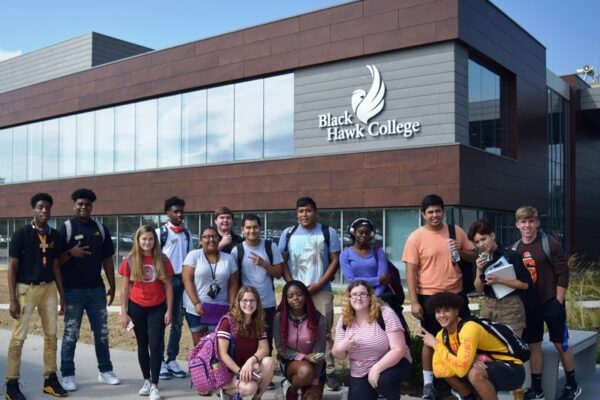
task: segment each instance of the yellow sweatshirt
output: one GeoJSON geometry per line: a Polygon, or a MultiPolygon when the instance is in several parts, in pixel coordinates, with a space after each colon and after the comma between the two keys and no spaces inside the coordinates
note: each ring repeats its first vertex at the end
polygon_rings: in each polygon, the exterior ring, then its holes
{"type": "MultiPolygon", "coordinates": [[[[442,338],[442,331],[438,332],[437,336],[438,344],[434,347],[433,366],[434,375],[439,378],[444,378],[456,376],[462,378],[468,373],[475,359],[479,355],[483,355],[490,358],[487,352],[508,352],[506,345],[485,329],[476,322],[468,321],[463,326],[458,335],[459,340],[457,340],[457,331],[449,335],[449,342],[454,354],[444,345],[442,338]]],[[[508,361],[518,365],[523,365],[520,359],[507,355],[503,355],[493,354],[491,358],[502,361],[508,361]]]]}

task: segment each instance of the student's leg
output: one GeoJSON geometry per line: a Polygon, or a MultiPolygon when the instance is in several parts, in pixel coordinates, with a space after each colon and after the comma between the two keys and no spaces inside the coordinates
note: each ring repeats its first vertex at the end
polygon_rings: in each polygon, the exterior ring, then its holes
{"type": "Polygon", "coordinates": [[[331,354],[331,349],[333,345],[333,341],[331,332],[333,324],[333,295],[331,291],[323,290],[312,296],[316,309],[325,317],[327,334],[327,340],[325,356],[326,367],[326,371],[328,375],[333,373],[335,370],[335,362],[333,357],[331,354]]]}
{"type": "Polygon", "coordinates": [[[376,390],[372,387],[368,381],[368,377],[366,376],[360,378],[350,377],[349,389],[348,396],[348,400],[376,400],[378,395],[376,390]]]}
{"type": "Polygon", "coordinates": [[[179,352],[184,310],[182,306],[184,288],[181,279],[181,275],[175,275],[172,277],[173,295],[172,316],[171,321],[168,342],[166,350],[166,362],[176,360],[179,352]]]}
{"type": "Polygon", "coordinates": [[[316,371],[315,365],[307,361],[293,361],[288,363],[285,371],[286,378],[290,381],[291,385],[289,390],[292,391],[289,393],[297,393],[298,390],[303,387],[311,384],[315,377],[316,371]]]}
{"type": "Polygon", "coordinates": [[[269,351],[268,355],[270,356],[272,355],[273,345],[273,322],[275,314],[275,307],[269,307],[271,308],[266,308],[264,309],[265,317],[265,321],[267,334],[267,338],[269,346],[269,351]]]}
{"type": "Polygon", "coordinates": [[[166,303],[164,303],[158,306],[149,308],[147,317],[148,325],[147,331],[148,335],[150,355],[149,359],[151,376],[151,383],[158,385],[160,368],[164,351],[164,342],[165,326],[164,317],[167,308],[166,303]]]}
{"type": "Polygon", "coordinates": [[[564,304],[560,304],[555,298],[546,304],[544,318],[548,327],[549,336],[550,340],[554,345],[558,353],[565,372],[566,380],[566,387],[575,388],[578,386],[575,378],[575,362],[571,347],[563,348],[563,342],[568,334],[566,320],[566,310],[564,304]]]}
{"type": "Polygon", "coordinates": [[[466,397],[473,394],[473,387],[469,384],[467,379],[463,378],[453,377],[443,379],[462,397],[466,397]]]}
{"type": "Polygon", "coordinates": [[[114,370],[110,359],[108,321],[107,312],[107,304],[105,290],[103,286],[95,289],[87,289],[86,311],[91,328],[94,334],[95,351],[98,365],[99,372],[106,372],[114,370]]]}
{"type": "Polygon", "coordinates": [[[139,306],[131,301],[129,301],[128,310],[128,314],[132,320],[134,325],[134,329],[137,345],[138,360],[144,380],[150,380],[150,358],[148,349],[149,345],[148,329],[147,312],[146,308],[139,306]]]}
{"type": "Polygon", "coordinates": [[[488,400],[498,400],[496,389],[493,384],[489,379],[486,369],[482,367],[473,366],[469,371],[467,375],[468,380],[475,389],[480,398],[488,400]]]}
{"type": "Polygon", "coordinates": [[[486,368],[482,368],[474,367],[469,371],[468,378],[482,398],[487,399],[485,392],[489,393],[489,384],[493,388],[493,392],[504,391],[511,391],[521,387],[525,378],[525,370],[523,366],[514,364],[496,361],[486,363],[486,368]]]}
{"type": "Polygon", "coordinates": [[[19,318],[15,321],[8,349],[7,372],[7,381],[12,380],[18,380],[20,377],[20,370],[22,347],[27,336],[28,328],[32,314],[37,305],[33,302],[31,292],[34,286],[17,283],[17,293],[20,313],[19,318]]]}
{"type": "Polygon", "coordinates": [[[273,357],[267,356],[261,360],[259,365],[254,367],[258,370],[262,378],[258,386],[256,394],[253,398],[256,400],[260,398],[271,382],[274,373],[275,363],[273,357]]]}
{"type": "Polygon", "coordinates": [[[381,373],[378,382],[377,392],[388,400],[396,400],[400,398],[400,391],[401,387],[400,382],[401,382],[409,377],[412,365],[406,359],[402,359],[401,362],[381,373]]]}
{"type": "Polygon", "coordinates": [[[58,298],[56,284],[52,282],[44,285],[38,286],[39,290],[36,290],[37,303],[38,312],[41,319],[42,328],[44,333],[44,377],[46,378],[51,374],[56,373],[57,367],[57,316],[58,298]]]}
{"type": "Polygon", "coordinates": [[[79,338],[81,323],[84,310],[83,298],[83,293],[84,289],[73,289],[65,288],[64,293],[67,306],[64,317],[64,328],[61,349],[61,373],[63,378],[75,375],[75,368],[74,359],[77,342],[79,338]]]}

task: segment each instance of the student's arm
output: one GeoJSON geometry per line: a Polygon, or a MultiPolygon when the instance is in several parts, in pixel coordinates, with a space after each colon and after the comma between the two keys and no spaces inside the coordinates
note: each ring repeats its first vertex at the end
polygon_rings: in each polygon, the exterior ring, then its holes
{"type": "Polygon", "coordinates": [[[202,308],[202,305],[197,292],[194,281],[194,276],[195,270],[193,266],[184,264],[182,268],[182,272],[181,277],[184,287],[185,292],[187,295],[191,303],[193,304],[195,312],[201,317],[205,314],[202,308]]]}
{"type": "Polygon", "coordinates": [[[459,378],[465,377],[471,368],[475,358],[479,340],[481,327],[473,322],[466,322],[459,333],[459,340],[460,344],[455,356],[448,349],[440,339],[434,347],[433,369],[436,377],[458,376],[459,378]],[[447,372],[451,372],[451,375],[439,375],[447,372]]]}
{"type": "Polygon", "coordinates": [[[484,284],[481,279],[481,274],[483,274],[483,270],[487,262],[480,258],[475,259],[475,265],[476,267],[475,271],[474,284],[475,290],[479,293],[483,293],[484,291],[484,284]]]}
{"type": "Polygon", "coordinates": [[[109,288],[107,292],[108,300],[108,306],[112,305],[115,295],[116,287],[114,267],[114,263],[112,255],[111,256],[104,258],[102,262],[106,278],[108,282],[109,288]]]}
{"type": "Polygon", "coordinates": [[[230,355],[228,351],[230,342],[228,335],[230,331],[229,321],[224,318],[216,329],[217,335],[217,349],[218,357],[227,367],[234,375],[237,375],[241,369],[230,355]]]}
{"type": "Polygon", "coordinates": [[[166,299],[167,305],[167,309],[165,313],[164,318],[165,325],[169,325],[171,322],[172,311],[173,305],[173,297],[174,299],[173,292],[172,279],[172,275],[168,275],[166,278],[165,285],[166,299]]]}
{"type": "Polygon", "coordinates": [[[9,257],[9,260],[7,276],[8,280],[9,302],[9,310],[10,314],[13,319],[18,319],[20,315],[20,305],[18,300],[17,291],[17,278],[19,267],[19,259],[15,257],[9,257]]]}
{"type": "Polygon", "coordinates": [[[398,363],[405,355],[406,344],[403,330],[396,330],[394,331],[385,333],[389,341],[390,349],[384,356],[371,367],[368,374],[368,381],[375,389],[378,385],[379,377],[381,373],[398,363]]]}
{"type": "Polygon", "coordinates": [[[329,264],[323,275],[317,283],[309,285],[308,288],[310,294],[314,295],[320,291],[326,284],[332,280],[338,268],[339,262],[339,258],[340,252],[334,252],[329,254],[329,264]]]}
{"type": "Polygon", "coordinates": [[[286,239],[289,228],[285,228],[282,233],[279,240],[278,247],[283,259],[282,270],[282,275],[285,281],[288,282],[292,280],[292,277],[289,268],[288,264],[289,258],[289,251],[286,247],[286,239]]]}
{"type": "Polygon", "coordinates": [[[417,293],[417,265],[409,262],[405,262],[406,268],[406,277],[407,287],[411,300],[411,311],[413,316],[421,321],[423,318],[423,310],[421,306],[418,301],[417,293]]]}
{"type": "Polygon", "coordinates": [[[53,270],[55,278],[56,287],[60,297],[60,307],[58,315],[64,315],[67,306],[65,300],[63,287],[62,280],[62,275],[58,258],[56,258],[53,263],[53,270]]]}
{"type": "Polygon", "coordinates": [[[121,312],[120,310],[121,326],[126,329],[131,320],[128,314],[129,290],[130,285],[129,270],[128,265],[127,258],[125,258],[119,269],[122,277],[121,282],[120,294],[121,312]]]}
{"type": "Polygon", "coordinates": [[[550,236],[549,239],[550,249],[552,260],[551,260],[554,272],[557,277],[556,298],[562,304],[564,304],[566,292],[568,287],[569,279],[568,261],[564,251],[560,243],[550,236]]]}

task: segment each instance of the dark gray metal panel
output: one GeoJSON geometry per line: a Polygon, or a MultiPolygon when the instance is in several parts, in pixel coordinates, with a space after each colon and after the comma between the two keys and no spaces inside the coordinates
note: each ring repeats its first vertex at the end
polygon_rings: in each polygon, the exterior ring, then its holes
{"type": "Polygon", "coordinates": [[[581,110],[600,110],[600,87],[596,87],[592,88],[581,89],[581,110]]]}
{"type": "MultiPolygon", "coordinates": [[[[431,146],[456,143],[456,62],[455,58],[456,44],[449,42],[323,65],[295,71],[295,155],[300,156],[347,153],[347,152],[431,146]],[[335,116],[346,113],[354,115],[351,104],[352,95],[357,88],[368,91],[373,80],[366,65],[374,65],[378,68],[386,88],[384,109],[370,121],[385,124],[388,119],[400,122],[410,122],[417,121],[421,123],[421,132],[409,138],[398,135],[371,137],[367,133],[365,138],[333,141],[328,140],[328,128],[319,128],[319,115],[330,113],[335,116]]],[[[352,122],[366,129],[366,125],[353,116],[352,122]]],[[[464,113],[465,103],[460,106],[464,113]]],[[[339,128],[351,129],[350,125],[339,128]]]]}
{"type": "Polygon", "coordinates": [[[151,51],[152,49],[119,39],[93,32],[92,35],[93,39],[92,66],[96,66],[110,62],[126,58],[151,51]]]}

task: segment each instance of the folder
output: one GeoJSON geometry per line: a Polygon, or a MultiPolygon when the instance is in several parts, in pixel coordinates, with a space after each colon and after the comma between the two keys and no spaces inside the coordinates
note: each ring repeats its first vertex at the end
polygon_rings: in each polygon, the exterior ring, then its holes
{"type": "MultiPolygon", "coordinates": [[[[516,279],[516,276],[513,264],[506,264],[496,263],[488,268],[484,273],[486,277],[489,275],[494,275],[500,278],[505,279],[516,279]]],[[[493,284],[491,286],[497,298],[500,299],[511,293],[517,289],[501,284],[493,284]]]]}

